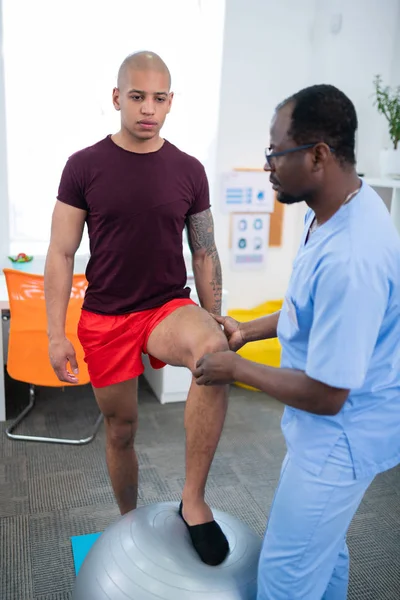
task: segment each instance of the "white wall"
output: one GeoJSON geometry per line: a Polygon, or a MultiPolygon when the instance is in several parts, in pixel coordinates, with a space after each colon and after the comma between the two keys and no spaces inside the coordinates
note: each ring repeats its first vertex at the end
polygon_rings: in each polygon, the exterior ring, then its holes
{"type": "Polygon", "coordinates": [[[400,86],[400,2],[398,2],[398,6],[397,17],[394,22],[395,24],[395,35],[394,50],[392,55],[392,59],[391,80],[392,85],[400,86]]]}
{"type": "MultiPolygon", "coordinates": [[[[269,123],[276,104],[302,87],[316,83],[333,83],[349,95],[356,105],[360,123],[358,145],[359,170],[371,176],[378,175],[379,151],[386,139],[385,123],[372,105],[373,77],[379,72],[388,83],[399,83],[400,63],[400,0],[385,0],[384,6],[380,0],[331,0],[327,2],[320,0],[279,0],[227,0],[217,158],[217,174],[235,167],[262,167],[264,160],[264,149],[269,143],[269,123]],[[334,27],[339,22],[339,31],[334,27]]],[[[217,241],[223,265],[224,285],[229,291],[229,307],[250,307],[271,298],[280,298],[284,295],[302,228],[304,207],[285,207],[285,216],[282,248],[270,249],[268,263],[264,270],[252,272],[233,271],[230,266],[228,242],[229,218],[222,213],[219,206],[218,183],[216,179],[212,185],[217,241]]]]}
{"type": "Polygon", "coordinates": [[[317,2],[313,40],[311,71],[314,82],[328,82],[341,88],[355,103],[359,121],[357,156],[359,171],[372,176],[379,176],[379,151],[388,141],[385,118],[379,116],[373,104],[373,80],[376,74],[381,74],[385,84],[400,83],[399,77],[400,47],[400,0],[341,0],[332,0],[328,2],[317,2]],[[341,16],[341,30],[334,34],[330,29],[341,16]],[[397,82],[395,80],[397,66],[397,82]]]}
{"type": "Polygon", "coordinates": [[[9,248],[9,234],[8,201],[7,174],[6,139],[5,108],[4,81],[4,68],[2,46],[3,37],[2,30],[2,21],[1,0],[0,1],[0,266],[4,256],[8,254],[9,248]]]}
{"type": "MultiPolygon", "coordinates": [[[[269,123],[275,106],[285,97],[309,82],[310,43],[309,38],[314,16],[315,0],[273,2],[272,0],[227,0],[226,13],[217,160],[217,173],[237,167],[262,167],[264,163],[264,151],[269,143],[269,123]],[[293,8],[288,11],[288,4],[293,8]]],[[[228,307],[251,307],[270,298],[281,297],[286,287],[297,240],[296,222],[302,219],[298,217],[299,206],[286,211],[283,247],[270,250],[267,269],[260,271],[245,272],[231,270],[228,244],[229,230],[229,217],[222,214],[218,207],[218,181],[214,181],[213,198],[217,242],[223,268],[224,287],[229,291],[228,307]]]]}

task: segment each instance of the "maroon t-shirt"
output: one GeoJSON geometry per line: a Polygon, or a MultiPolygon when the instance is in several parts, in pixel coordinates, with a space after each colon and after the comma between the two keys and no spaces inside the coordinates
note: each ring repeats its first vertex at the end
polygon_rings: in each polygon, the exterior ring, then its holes
{"type": "Polygon", "coordinates": [[[72,155],[68,160],[62,174],[57,199],[63,202],[86,211],[91,254],[86,273],[89,284],[83,305],[86,310],[102,314],[115,315],[155,308],[173,299],[190,297],[190,288],[186,287],[187,277],[182,248],[182,235],[187,217],[210,208],[208,182],[204,168],[200,162],[166,141],[159,151],[144,154],[129,152],[117,146],[109,135],[101,141],[72,155]]]}

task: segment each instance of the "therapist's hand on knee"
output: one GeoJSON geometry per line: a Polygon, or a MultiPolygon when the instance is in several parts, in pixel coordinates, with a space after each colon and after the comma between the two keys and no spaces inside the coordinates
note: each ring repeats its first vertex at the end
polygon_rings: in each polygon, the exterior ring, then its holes
{"type": "Polygon", "coordinates": [[[196,368],[193,374],[198,385],[223,385],[231,383],[235,380],[235,370],[238,358],[238,355],[231,351],[221,351],[210,354],[205,354],[197,363],[196,368]]]}
{"type": "Polygon", "coordinates": [[[241,323],[232,318],[233,317],[216,315],[212,314],[213,318],[222,326],[225,334],[228,340],[230,350],[236,351],[242,347],[246,343],[244,339],[243,333],[241,329],[241,323]]]}

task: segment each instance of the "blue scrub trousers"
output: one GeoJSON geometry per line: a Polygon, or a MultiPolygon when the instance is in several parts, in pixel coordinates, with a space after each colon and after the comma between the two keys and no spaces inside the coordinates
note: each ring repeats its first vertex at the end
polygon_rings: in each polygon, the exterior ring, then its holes
{"type": "Polygon", "coordinates": [[[333,450],[320,475],[315,475],[298,466],[286,455],[282,467],[281,474],[271,510],[259,562],[257,600],[346,600],[347,596],[349,573],[349,556],[346,540],[346,534],[351,521],[373,477],[356,480],[347,438],[343,435],[333,450]]]}

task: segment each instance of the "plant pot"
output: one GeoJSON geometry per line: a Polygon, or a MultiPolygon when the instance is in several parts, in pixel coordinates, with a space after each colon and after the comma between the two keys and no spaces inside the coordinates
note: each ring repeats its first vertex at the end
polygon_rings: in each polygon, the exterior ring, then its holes
{"type": "Polygon", "coordinates": [[[391,149],[389,150],[381,150],[380,157],[380,168],[381,176],[385,178],[400,179],[400,147],[396,150],[391,149]]]}

